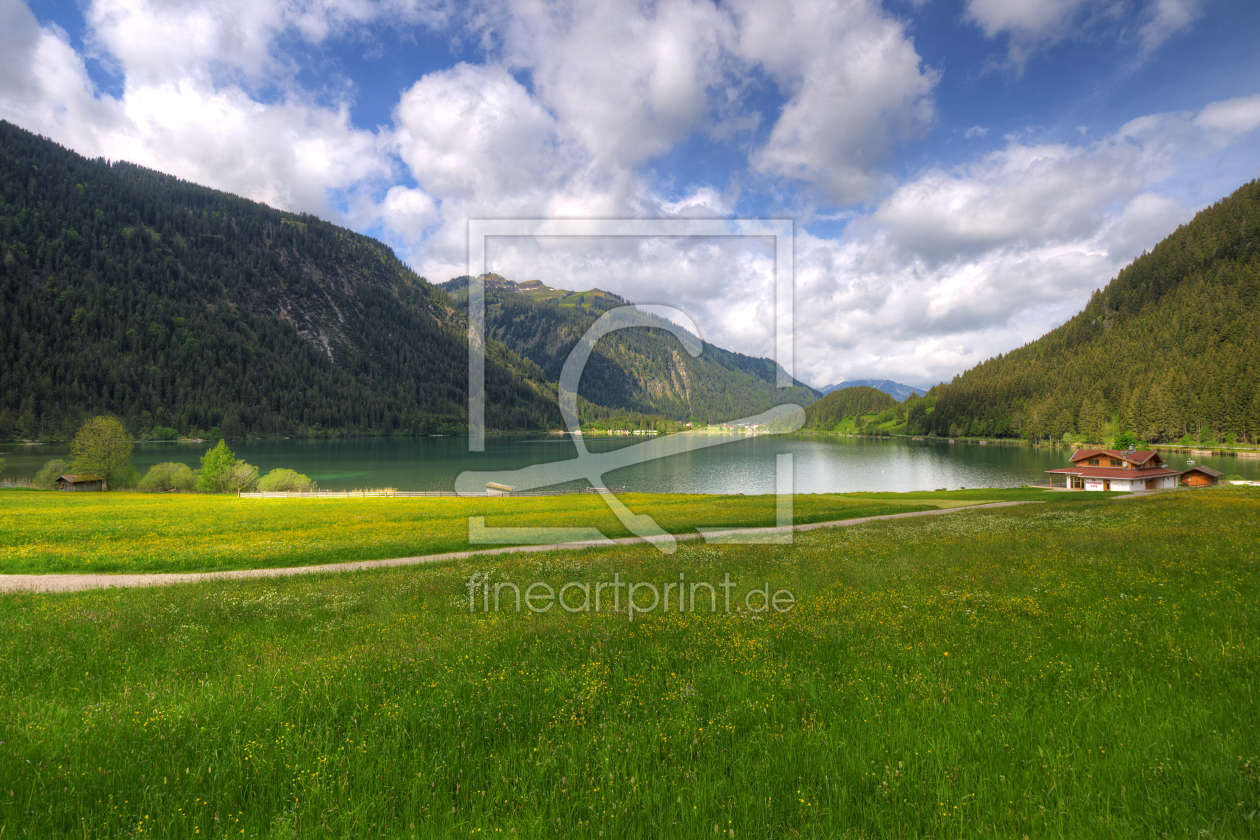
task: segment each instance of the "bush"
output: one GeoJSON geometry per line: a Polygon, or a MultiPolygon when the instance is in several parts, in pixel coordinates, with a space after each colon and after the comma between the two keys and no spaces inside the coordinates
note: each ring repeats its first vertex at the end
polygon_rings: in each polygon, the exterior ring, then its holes
{"type": "Polygon", "coordinates": [[[196,482],[196,477],[192,470],[186,464],[174,462],[166,462],[152,466],[138,484],[138,489],[145,492],[156,492],[187,491],[192,490],[196,482]]]}
{"type": "Polygon", "coordinates": [[[296,491],[310,491],[315,489],[315,483],[308,477],[290,469],[276,468],[260,479],[257,486],[259,490],[269,492],[296,491]]]}
{"type": "Polygon", "coordinates": [[[57,478],[69,472],[69,464],[63,460],[56,459],[48,461],[36,475],[32,482],[32,486],[41,489],[55,489],[57,478]]]}
{"type": "Polygon", "coordinates": [[[227,478],[226,492],[236,493],[242,491],[253,490],[258,481],[258,468],[238,459],[232,466],[227,478]]]}
{"type": "Polygon", "coordinates": [[[139,484],[140,476],[135,467],[130,462],[116,468],[110,473],[107,484],[109,489],[130,489],[134,488],[139,484]]]}
{"type": "Polygon", "coordinates": [[[158,441],[177,441],[179,436],[176,429],[168,427],[155,426],[151,431],[152,439],[158,441]]]}
{"type": "Polygon", "coordinates": [[[295,491],[311,491],[315,489],[315,483],[306,476],[298,473],[292,469],[276,468],[259,480],[257,486],[259,491],[270,492],[295,491]]]}

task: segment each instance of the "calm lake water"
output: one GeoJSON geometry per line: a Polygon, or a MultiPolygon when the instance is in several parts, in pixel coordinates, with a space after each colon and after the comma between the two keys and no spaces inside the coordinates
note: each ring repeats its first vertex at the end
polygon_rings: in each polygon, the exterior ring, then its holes
{"type": "MultiPolygon", "coordinates": [[[[1064,466],[1071,450],[927,440],[766,436],[730,439],[721,445],[698,448],[675,441],[687,451],[611,472],[603,479],[607,487],[644,492],[718,493],[774,493],[776,455],[793,453],[796,493],[871,491],[904,491],[967,487],[1005,487],[1048,482],[1045,470],[1064,466]]],[[[368,438],[336,441],[290,440],[239,442],[232,447],[239,457],[258,467],[261,475],[276,467],[292,468],[315,479],[322,490],[391,487],[401,490],[453,490],[457,474],[466,470],[509,471],[537,463],[575,458],[576,450],[568,438],[507,436],[487,438],[485,453],[469,453],[465,437],[393,439],[368,438]]],[[[48,459],[69,459],[68,446],[3,444],[0,454],[9,464],[2,478],[31,478],[48,459]]],[[[178,460],[196,468],[207,444],[137,443],[132,461],[141,473],[155,463],[178,460]]],[[[1186,459],[1252,480],[1260,480],[1260,459],[1166,453],[1171,466],[1184,467],[1186,459]]],[[[589,439],[587,448],[594,453],[609,452],[644,439],[589,439]]]]}

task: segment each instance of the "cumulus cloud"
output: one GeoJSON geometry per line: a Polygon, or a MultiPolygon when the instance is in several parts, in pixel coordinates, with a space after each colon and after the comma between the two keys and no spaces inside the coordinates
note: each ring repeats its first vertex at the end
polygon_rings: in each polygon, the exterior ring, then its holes
{"type": "MultiPolygon", "coordinates": [[[[447,199],[498,198],[511,204],[522,194],[553,188],[564,175],[571,155],[556,138],[556,121],[504,68],[460,64],[451,69],[426,75],[404,93],[395,111],[396,139],[400,155],[422,187],[447,199]]],[[[540,206],[543,193],[536,196],[540,206]]]]}
{"type": "Polygon", "coordinates": [[[1189,162],[1215,155],[1225,136],[1236,138],[1260,125],[1256,102],[1246,98],[1210,104],[1197,113],[1155,114],[1133,120],[1105,138],[1085,145],[1038,144],[1011,138],[1006,147],[950,169],[931,168],[902,184],[867,214],[854,220],[839,241],[802,236],[798,249],[798,355],[801,373],[815,383],[878,376],[927,385],[1037,337],[1077,313],[1093,290],[1106,284],[1122,267],[1192,217],[1195,207],[1165,191],[1164,181],[1189,162]]]}
{"type": "Polygon", "coordinates": [[[978,25],[987,37],[996,38],[1003,34],[1009,37],[1009,62],[1020,70],[1035,50],[1062,41],[1072,33],[1072,28],[1082,10],[1099,0],[967,0],[963,19],[978,25]]]}
{"type": "Polygon", "coordinates": [[[938,77],[924,67],[903,24],[884,13],[878,4],[862,0],[846,0],[840,4],[808,0],[773,5],[742,0],[732,4],[737,23],[737,55],[763,68],[788,98],[764,146],[753,154],[752,165],[763,173],[816,186],[829,203],[848,204],[868,199],[874,191],[884,162],[895,144],[923,132],[935,115],[931,93],[938,77]]]}
{"type": "Polygon", "coordinates": [[[446,19],[448,11],[436,0],[217,0],[213,4],[191,0],[91,0],[83,11],[91,32],[90,43],[105,60],[113,61],[133,84],[162,84],[177,79],[271,82],[292,72],[293,62],[274,49],[277,37],[290,33],[312,45],[372,22],[387,20],[392,22],[435,25],[446,19]]]}
{"type": "Polygon", "coordinates": [[[42,27],[21,0],[0,0],[0,116],[34,131],[53,137],[87,155],[103,154],[102,144],[96,141],[96,134],[113,130],[122,118],[117,102],[108,96],[96,97],[82,59],[70,45],[64,31],[54,27],[42,27]]]}
{"type": "Polygon", "coordinates": [[[710,0],[669,0],[657,3],[548,3],[537,0],[516,0],[505,7],[501,26],[504,62],[529,70],[538,96],[599,166],[631,166],[666,152],[691,133],[709,110],[709,89],[722,78],[721,42],[729,37],[730,19],[710,0]]]}
{"type": "MultiPolygon", "coordinates": [[[[82,60],[59,29],[40,26],[23,3],[6,0],[0,4],[0,38],[11,39],[0,60],[0,113],[17,124],[50,137],[86,155],[125,159],[286,209],[336,215],[330,194],[389,179],[395,166],[381,137],[352,127],[347,104],[319,105],[301,91],[293,91],[278,101],[263,103],[238,84],[214,82],[211,72],[199,72],[223,35],[212,25],[162,28],[160,11],[138,5],[119,18],[112,0],[99,0],[86,11],[88,21],[103,21],[91,38],[111,44],[124,71],[122,94],[116,98],[96,91],[82,60]],[[128,21],[160,45],[138,46],[133,32],[123,44],[110,33],[128,29],[128,21]],[[174,57],[182,55],[191,62],[187,68],[168,66],[151,51],[174,57]]],[[[181,14],[208,14],[204,7],[177,8],[171,19],[178,21],[181,14]]],[[[260,26],[252,17],[243,23],[240,36],[260,26]]]]}

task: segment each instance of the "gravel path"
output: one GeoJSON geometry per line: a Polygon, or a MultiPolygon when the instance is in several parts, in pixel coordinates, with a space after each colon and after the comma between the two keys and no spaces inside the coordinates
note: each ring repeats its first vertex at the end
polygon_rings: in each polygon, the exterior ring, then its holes
{"type": "MultiPolygon", "coordinates": [[[[37,592],[67,592],[101,588],[161,586],[205,581],[279,577],[296,575],[333,573],[411,565],[501,554],[569,550],[616,545],[628,545],[646,542],[644,538],[630,537],[609,540],[471,550],[433,555],[310,566],[194,573],[0,575],[0,593],[28,591],[37,592]]],[[[845,527],[873,521],[948,514],[956,511],[1008,507],[1038,502],[1008,501],[952,508],[863,517],[834,521],[794,525],[793,531],[806,531],[828,527],[845,527]]],[[[779,529],[768,527],[764,528],[711,532],[707,536],[722,536],[747,533],[770,533],[779,529]]],[[[702,534],[681,534],[674,537],[680,541],[700,539],[702,534]]]]}

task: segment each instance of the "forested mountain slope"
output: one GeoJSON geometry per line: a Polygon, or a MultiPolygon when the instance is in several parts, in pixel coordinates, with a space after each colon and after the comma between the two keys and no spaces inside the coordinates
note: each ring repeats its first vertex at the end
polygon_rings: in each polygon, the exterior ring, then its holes
{"type": "MultiPolygon", "coordinates": [[[[182,432],[219,426],[228,434],[421,433],[465,429],[467,378],[466,319],[452,301],[402,264],[384,244],[306,215],[294,215],[130,164],[87,159],[5,122],[0,122],[0,438],[68,434],[87,415],[110,411],[124,418],[133,434],[152,426],[175,427],[182,432]]],[[[500,428],[535,428],[560,423],[553,392],[538,366],[492,341],[486,362],[487,425],[500,428]]]]}
{"type": "MultiPolygon", "coordinates": [[[[773,406],[790,403],[806,406],[818,399],[818,392],[800,383],[785,389],[777,388],[777,367],[771,360],[738,354],[706,343],[700,356],[693,359],[665,329],[633,329],[617,331],[600,339],[583,374],[580,390],[583,397],[597,404],[681,420],[704,422],[728,421],[757,414],[773,406]]],[[[605,310],[625,304],[621,298],[598,289],[576,292],[552,289],[535,281],[517,284],[496,275],[486,275],[486,322],[488,335],[541,367],[549,381],[556,381],[568,355],[580,338],[605,310]]],[[[440,285],[464,304],[468,278],[459,277],[440,285]]]]}
{"type": "Polygon", "coordinates": [[[852,386],[833,391],[806,408],[805,429],[831,430],[846,417],[858,417],[883,411],[896,405],[897,401],[884,391],[870,386],[852,386]]]}
{"type": "Polygon", "coordinates": [[[1187,435],[1204,441],[1231,436],[1254,442],[1260,435],[1260,184],[1252,181],[1204,211],[1124,269],[1075,318],[1035,342],[985,362],[932,391],[938,396],[929,429],[939,435],[1022,435],[1033,438],[1058,438],[1068,431],[1096,440],[1107,425],[1153,442],[1175,440],[1187,435]]]}

